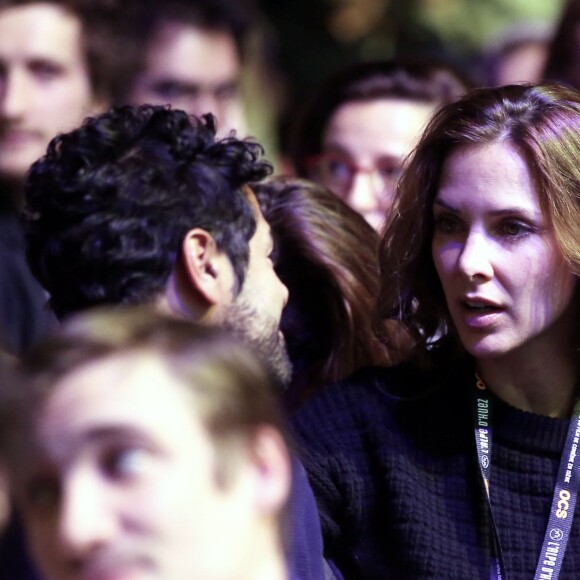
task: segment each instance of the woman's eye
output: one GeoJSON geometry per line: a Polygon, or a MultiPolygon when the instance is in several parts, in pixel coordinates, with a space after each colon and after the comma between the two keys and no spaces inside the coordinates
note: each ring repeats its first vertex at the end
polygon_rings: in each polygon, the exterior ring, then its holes
{"type": "Polygon", "coordinates": [[[453,233],[460,231],[461,225],[460,221],[454,217],[448,216],[440,216],[434,218],[434,225],[435,231],[442,233],[448,234],[453,233]]]}
{"type": "Polygon", "coordinates": [[[333,177],[338,178],[349,178],[353,172],[350,165],[346,161],[338,160],[330,160],[326,167],[327,173],[333,177]]]}
{"type": "Polygon", "coordinates": [[[503,223],[500,230],[502,235],[510,237],[519,237],[526,234],[530,232],[530,227],[520,222],[516,221],[509,221],[504,223],[503,223]]]}
{"type": "Polygon", "coordinates": [[[403,168],[400,166],[381,166],[377,168],[380,175],[383,179],[399,179],[403,172],[403,168]]]}

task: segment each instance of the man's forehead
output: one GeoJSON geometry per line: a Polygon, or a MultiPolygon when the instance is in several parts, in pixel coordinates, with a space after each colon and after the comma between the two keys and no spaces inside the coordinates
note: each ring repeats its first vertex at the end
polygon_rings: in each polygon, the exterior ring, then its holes
{"type": "Polygon", "coordinates": [[[58,35],[59,31],[54,29],[61,27],[68,26],[80,30],[82,29],[82,21],[76,13],[64,6],[57,3],[39,1],[26,4],[20,4],[0,6],[0,20],[5,21],[26,23],[34,33],[45,34],[51,33],[58,35]]]}
{"type": "Polygon", "coordinates": [[[172,374],[164,361],[153,353],[141,353],[137,355],[117,355],[89,363],[70,373],[57,382],[45,400],[37,417],[38,436],[40,441],[58,455],[70,453],[72,444],[76,447],[92,446],[116,439],[137,439],[141,437],[156,437],[169,441],[180,433],[180,439],[186,439],[191,429],[198,431],[201,427],[201,418],[195,408],[194,396],[184,383],[172,374]]]}
{"type": "MultiPolygon", "coordinates": [[[[155,408],[161,405],[168,408],[182,406],[188,390],[182,381],[172,374],[165,360],[156,353],[144,351],[115,354],[88,362],[71,371],[56,382],[46,400],[45,408],[59,412],[68,413],[75,408],[83,408],[86,418],[115,417],[124,417],[127,412],[145,416],[155,414],[155,408]],[[139,401],[138,408],[133,409],[134,401],[139,401]]],[[[74,420],[75,414],[71,413],[70,418],[74,420]]]]}
{"type": "Polygon", "coordinates": [[[49,3],[33,3],[29,4],[0,8],[0,47],[3,55],[20,56],[30,59],[34,58],[63,59],[69,60],[76,59],[82,59],[82,24],[78,16],[61,6],[49,3]]]}
{"type": "Polygon", "coordinates": [[[162,20],[157,25],[151,38],[147,52],[147,67],[162,70],[168,68],[167,75],[178,75],[184,79],[204,79],[213,80],[217,77],[237,78],[240,71],[240,64],[234,39],[228,31],[217,29],[205,29],[195,25],[175,20],[162,20]],[[211,63],[205,60],[211,55],[211,63]]]}

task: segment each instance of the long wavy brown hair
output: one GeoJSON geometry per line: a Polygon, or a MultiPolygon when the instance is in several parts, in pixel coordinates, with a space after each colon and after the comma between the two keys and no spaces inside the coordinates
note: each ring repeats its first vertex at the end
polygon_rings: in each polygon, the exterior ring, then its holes
{"type": "Polygon", "coordinates": [[[294,367],[293,388],[300,390],[300,400],[310,394],[323,384],[343,378],[361,367],[372,365],[390,365],[397,359],[400,343],[393,339],[389,349],[374,335],[371,315],[379,286],[379,273],[376,253],[378,236],[374,229],[356,212],[334,194],[323,187],[303,179],[277,177],[254,187],[265,216],[273,231],[278,253],[276,268],[278,274],[289,290],[290,298],[282,317],[282,329],[286,337],[289,353],[294,367]]]}
{"type": "MultiPolygon", "coordinates": [[[[376,324],[380,331],[386,320],[395,320],[401,323],[414,341],[416,354],[423,355],[423,360],[433,363],[439,354],[444,362],[462,350],[454,330],[431,255],[431,243],[433,231],[432,204],[438,189],[442,168],[452,152],[459,147],[499,142],[509,143],[521,152],[535,181],[542,210],[554,232],[557,243],[572,272],[580,276],[580,96],[580,92],[557,84],[544,84],[537,86],[514,85],[491,89],[475,89],[457,102],[447,105],[434,116],[423,135],[399,184],[392,211],[384,227],[379,248],[381,283],[375,314],[376,324]]],[[[383,335],[388,345],[390,336],[383,335]]]]}

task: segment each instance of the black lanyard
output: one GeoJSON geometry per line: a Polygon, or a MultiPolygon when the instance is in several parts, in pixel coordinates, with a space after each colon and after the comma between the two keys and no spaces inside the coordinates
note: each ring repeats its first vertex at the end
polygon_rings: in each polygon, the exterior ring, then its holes
{"type": "MultiPolygon", "coordinates": [[[[580,461],[576,461],[576,454],[580,439],[580,398],[575,404],[559,466],[548,523],[534,578],[534,580],[557,580],[569,538],[580,481],[580,461]]],[[[473,417],[475,428],[475,439],[479,465],[489,509],[492,528],[493,542],[495,550],[491,561],[490,576],[491,580],[507,580],[497,529],[494,520],[490,496],[490,483],[492,440],[492,403],[485,384],[476,373],[475,389],[473,389],[473,417]]]]}

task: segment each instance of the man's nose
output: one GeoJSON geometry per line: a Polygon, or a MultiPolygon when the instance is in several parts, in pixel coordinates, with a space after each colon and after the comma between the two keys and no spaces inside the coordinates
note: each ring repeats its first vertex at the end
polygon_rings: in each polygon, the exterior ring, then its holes
{"type": "Polygon", "coordinates": [[[286,285],[278,278],[280,284],[282,288],[283,298],[283,304],[284,308],[287,305],[289,297],[289,291],[286,285]]]}
{"type": "Polygon", "coordinates": [[[208,113],[211,113],[216,116],[219,123],[221,112],[219,98],[210,90],[203,90],[188,99],[188,113],[198,116],[208,113]]]}
{"type": "Polygon", "coordinates": [[[80,557],[108,543],[113,541],[116,528],[116,517],[107,500],[105,492],[101,489],[101,485],[89,474],[82,473],[76,475],[67,482],[64,487],[59,520],[59,531],[61,543],[70,556],[80,557]]]}
{"type": "Polygon", "coordinates": [[[15,119],[21,116],[29,105],[29,101],[31,97],[31,88],[25,77],[24,72],[15,70],[17,71],[6,71],[0,77],[0,114],[6,119],[15,119]]]}

